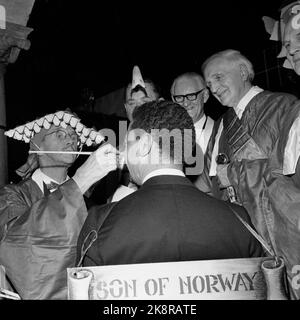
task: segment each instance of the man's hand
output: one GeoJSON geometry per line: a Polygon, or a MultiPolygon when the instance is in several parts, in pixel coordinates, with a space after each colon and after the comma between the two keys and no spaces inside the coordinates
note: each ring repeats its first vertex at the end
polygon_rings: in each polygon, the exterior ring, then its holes
{"type": "Polygon", "coordinates": [[[219,179],[220,187],[221,189],[230,186],[231,184],[228,178],[227,173],[228,164],[220,164],[218,165],[217,166],[217,170],[216,168],[218,179],[219,179]]]}
{"type": "Polygon", "coordinates": [[[87,160],[78,168],[73,178],[73,179],[77,184],[83,194],[96,182],[106,176],[110,171],[116,170],[117,166],[117,156],[118,152],[113,146],[109,144],[104,144],[106,145],[101,146],[89,156],[87,160]]]}

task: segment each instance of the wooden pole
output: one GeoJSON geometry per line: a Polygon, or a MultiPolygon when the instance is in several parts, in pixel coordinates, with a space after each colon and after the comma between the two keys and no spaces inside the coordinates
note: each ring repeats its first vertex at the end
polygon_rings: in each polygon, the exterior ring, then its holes
{"type": "Polygon", "coordinates": [[[35,0],[0,0],[0,4],[1,14],[0,19],[1,23],[0,28],[0,187],[4,185],[8,182],[7,146],[6,136],[3,134],[6,129],[6,117],[5,94],[4,76],[5,74],[6,64],[13,63],[17,60],[19,53],[22,49],[27,50],[30,48],[30,41],[26,38],[33,29],[26,27],[27,22],[35,0]]]}
{"type": "Polygon", "coordinates": [[[4,132],[6,128],[6,116],[5,97],[4,78],[5,70],[5,66],[4,64],[0,64],[0,187],[6,184],[7,184],[8,175],[7,156],[7,144],[6,137],[4,134],[4,132]]]}

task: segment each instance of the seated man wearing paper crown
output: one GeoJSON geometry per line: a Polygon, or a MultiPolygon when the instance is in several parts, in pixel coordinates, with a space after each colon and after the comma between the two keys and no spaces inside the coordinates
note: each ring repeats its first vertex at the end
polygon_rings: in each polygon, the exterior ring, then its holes
{"type": "Polygon", "coordinates": [[[183,166],[184,160],[190,156],[195,144],[195,129],[192,120],[187,111],[176,103],[165,101],[154,101],[146,103],[135,110],[128,134],[126,150],[128,169],[135,182],[141,186],[138,190],[114,204],[107,204],[111,210],[107,216],[107,207],[93,207],[86,220],[78,239],[77,256],[77,261],[83,261],[83,266],[110,265],[178,261],[256,257],[262,254],[261,246],[241,222],[237,218],[232,210],[250,224],[250,218],[242,207],[215,199],[199,191],[185,175],[183,166]],[[84,256],[82,248],[89,248],[90,239],[89,235],[92,230],[98,230],[96,239],[84,256]],[[175,134],[173,139],[170,134],[175,134]]]}
{"type": "Polygon", "coordinates": [[[105,176],[111,171],[116,169],[116,151],[111,145],[107,144],[93,152],[76,172],[72,179],[66,174],[78,155],[74,154],[82,144],[100,144],[104,138],[95,130],[87,128],[81,123],[79,118],[69,112],[60,111],[5,132],[6,136],[30,143],[30,150],[37,153],[31,153],[26,163],[17,172],[24,178],[20,183],[7,185],[0,189],[0,246],[0,265],[5,266],[8,279],[22,299],[67,299],[67,279],[66,268],[75,266],[75,258],[77,238],[87,215],[87,209],[84,201],[83,195],[91,185],[105,176]],[[46,151],[57,151],[57,153],[44,153],[46,151]]]}
{"type": "MultiPolygon", "coordinates": [[[[127,86],[125,93],[125,101],[124,105],[126,112],[127,117],[130,123],[132,120],[132,114],[136,108],[147,102],[158,100],[163,100],[159,87],[150,79],[143,79],[141,72],[138,66],[134,66],[132,73],[132,80],[127,86]]],[[[123,170],[119,172],[120,176],[120,184],[112,196],[110,201],[118,201],[129,194],[137,190],[137,186],[132,182],[127,168],[124,166],[123,170]]],[[[120,140],[118,144],[122,145],[124,144],[124,140],[120,140]]],[[[121,139],[125,139],[125,136],[122,136],[121,139]]]]}
{"type": "Polygon", "coordinates": [[[126,112],[127,118],[132,122],[132,114],[135,108],[138,107],[147,102],[158,100],[162,100],[160,90],[156,84],[152,80],[148,79],[143,79],[139,67],[135,66],[132,73],[132,80],[127,86],[125,94],[125,101],[124,105],[126,112]]]}

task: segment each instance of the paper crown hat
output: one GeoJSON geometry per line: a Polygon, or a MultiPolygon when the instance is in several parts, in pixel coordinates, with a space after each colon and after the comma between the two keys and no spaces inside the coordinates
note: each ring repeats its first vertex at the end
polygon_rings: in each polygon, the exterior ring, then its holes
{"type": "Polygon", "coordinates": [[[58,111],[52,114],[49,114],[42,117],[33,121],[17,127],[13,129],[9,130],[4,133],[7,136],[11,138],[29,143],[34,136],[44,129],[48,130],[52,125],[59,126],[63,128],[70,126],[74,129],[77,134],[79,138],[80,144],[90,146],[94,144],[100,144],[104,139],[103,135],[91,128],[87,128],[76,115],[66,110],[67,111],[58,111]]]}
{"type": "MultiPolygon", "coordinates": [[[[280,11],[280,20],[278,21],[270,17],[264,16],[262,17],[266,31],[270,34],[270,40],[277,41],[282,41],[285,27],[289,19],[294,13],[293,14],[293,9],[298,5],[300,5],[300,0],[296,1],[291,0],[287,0],[282,2],[282,4],[279,9],[280,11]]],[[[282,58],[287,57],[287,53],[286,49],[283,45],[280,52],[277,56],[278,58],[282,58]]],[[[288,69],[293,69],[291,64],[288,59],[285,59],[283,66],[284,67],[288,69]]]]}
{"type": "Polygon", "coordinates": [[[132,73],[132,78],[131,89],[133,89],[137,87],[139,85],[145,89],[145,84],[141,74],[141,72],[138,66],[134,66],[132,73]]]}

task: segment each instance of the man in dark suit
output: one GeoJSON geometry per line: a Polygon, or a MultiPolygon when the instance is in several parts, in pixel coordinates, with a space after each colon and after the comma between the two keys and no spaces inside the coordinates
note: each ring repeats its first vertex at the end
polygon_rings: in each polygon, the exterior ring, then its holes
{"type": "Polygon", "coordinates": [[[251,225],[249,217],[245,210],[240,206],[223,202],[204,194],[195,187],[184,175],[183,159],[190,156],[195,144],[195,131],[192,119],[184,108],[175,103],[168,101],[153,101],[144,104],[134,111],[127,138],[127,165],[130,173],[135,182],[142,186],[135,192],[116,203],[96,208],[90,211],[80,234],[78,242],[78,261],[81,255],[83,243],[85,249],[88,245],[92,229],[97,231],[97,237],[95,241],[87,251],[83,261],[83,266],[109,265],[141,263],[237,258],[253,257],[262,255],[262,249],[258,242],[234,214],[233,210],[243,219],[251,225]],[[109,214],[104,218],[109,209],[109,214]]]}

